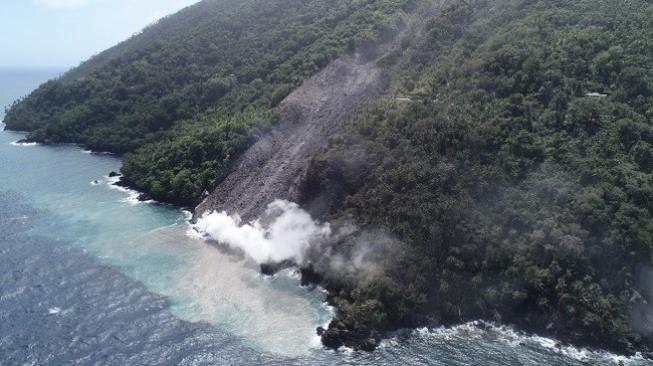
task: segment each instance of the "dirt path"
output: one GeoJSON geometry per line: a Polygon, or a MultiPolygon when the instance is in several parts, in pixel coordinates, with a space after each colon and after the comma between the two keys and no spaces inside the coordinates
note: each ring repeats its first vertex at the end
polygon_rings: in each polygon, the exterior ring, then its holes
{"type": "Polygon", "coordinates": [[[280,104],[281,120],[275,128],[249,148],[236,162],[231,172],[195,210],[196,217],[208,211],[226,211],[230,214],[239,213],[246,221],[256,217],[275,199],[298,200],[300,181],[305,174],[311,158],[325,149],[329,138],[339,131],[348,117],[365,107],[369,103],[382,97],[387,89],[387,82],[382,70],[378,65],[378,60],[386,55],[406,37],[412,37],[424,24],[425,15],[439,9],[443,1],[435,1],[425,9],[418,9],[396,34],[363,51],[337,59],[320,72],[307,80],[280,104]]]}

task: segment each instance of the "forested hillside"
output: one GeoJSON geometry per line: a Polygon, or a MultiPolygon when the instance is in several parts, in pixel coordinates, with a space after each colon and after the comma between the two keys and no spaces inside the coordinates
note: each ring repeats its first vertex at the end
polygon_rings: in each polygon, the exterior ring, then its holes
{"type": "MultiPolygon", "coordinates": [[[[399,67],[393,68],[392,96],[355,120],[350,129],[332,141],[330,151],[315,160],[306,184],[305,205],[325,194],[332,204],[326,218],[354,217],[360,227],[385,230],[406,249],[383,258],[386,271],[369,273],[362,281],[357,275],[329,275],[321,281],[333,291],[339,312],[323,339],[331,346],[346,344],[366,347],[383,330],[422,324],[448,324],[481,319],[508,323],[576,344],[607,348],[626,353],[651,346],[653,338],[653,266],[653,4],[649,1],[483,0],[458,2],[432,21],[426,34],[395,56],[401,59],[399,67]]],[[[355,244],[346,241],[340,245],[343,252],[355,244]]]]}
{"type": "MultiPolygon", "coordinates": [[[[304,208],[336,225],[354,223],[359,230],[335,244],[335,254],[354,256],[363,241],[374,255],[374,265],[352,271],[322,270],[318,261],[303,269],[304,277],[328,287],[338,315],[323,334],[325,345],[372,349],[387,331],[410,326],[451,324],[480,319],[506,323],[568,342],[628,353],[653,349],[653,4],[650,0],[451,0],[443,12],[429,21],[425,31],[402,40],[399,48],[379,61],[390,83],[388,95],[351,120],[346,130],[331,140],[329,150],[314,158],[302,184],[304,208]]],[[[280,118],[276,106],[297,86],[337,57],[364,44],[371,45],[385,31],[391,31],[420,0],[206,0],[159,23],[56,80],[47,83],[9,109],[5,120],[8,128],[30,131],[29,140],[45,142],[76,142],[93,149],[125,153],[123,172],[129,182],[160,200],[186,206],[193,205],[222,178],[226,167],[280,118]]]]}
{"type": "Polygon", "coordinates": [[[205,190],[210,189],[224,166],[251,142],[252,138],[275,121],[273,109],[290,91],[333,59],[356,46],[374,40],[385,30],[390,30],[397,25],[403,9],[411,5],[412,0],[273,0],[263,3],[253,0],[205,0],[159,22],[138,35],[72,70],[61,79],[48,82],[9,109],[5,121],[8,129],[31,131],[28,140],[51,143],[76,142],[94,150],[127,153],[123,170],[129,182],[160,200],[187,206],[196,204],[205,190]]]}

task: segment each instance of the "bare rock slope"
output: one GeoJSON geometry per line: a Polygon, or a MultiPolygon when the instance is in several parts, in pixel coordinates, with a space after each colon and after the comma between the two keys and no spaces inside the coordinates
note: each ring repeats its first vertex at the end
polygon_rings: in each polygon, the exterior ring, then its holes
{"type": "Polygon", "coordinates": [[[334,61],[317,74],[307,80],[287,97],[279,106],[282,118],[272,131],[261,138],[236,161],[230,172],[195,210],[196,218],[209,211],[225,211],[231,214],[239,213],[245,221],[254,218],[264,211],[267,205],[275,199],[297,201],[300,194],[299,188],[311,158],[325,149],[329,138],[340,131],[347,118],[364,108],[369,103],[384,96],[387,86],[387,81],[378,61],[385,57],[407,37],[412,37],[424,25],[426,17],[438,10],[444,1],[434,1],[423,7],[418,7],[394,34],[388,35],[373,45],[362,47],[353,54],[344,56],[334,61]]]}

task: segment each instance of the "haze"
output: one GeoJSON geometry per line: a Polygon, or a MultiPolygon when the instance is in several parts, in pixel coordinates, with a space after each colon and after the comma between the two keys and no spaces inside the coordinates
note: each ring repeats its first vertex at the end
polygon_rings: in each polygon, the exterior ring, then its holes
{"type": "Polygon", "coordinates": [[[71,67],[108,48],[136,33],[149,24],[182,8],[197,2],[199,0],[3,0],[0,15],[0,49],[2,53],[0,60],[0,67],[11,68],[71,67]]]}

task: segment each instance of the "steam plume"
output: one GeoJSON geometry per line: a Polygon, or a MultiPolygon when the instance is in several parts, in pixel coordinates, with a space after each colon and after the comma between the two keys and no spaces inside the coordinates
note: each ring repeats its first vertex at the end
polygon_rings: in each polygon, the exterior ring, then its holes
{"type": "Polygon", "coordinates": [[[303,263],[307,250],[313,241],[328,238],[331,234],[330,224],[320,224],[313,220],[309,214],[294,203],[282,200],[276,200],[269,204],[264,214],[254,222],[243,224],[239,215],[230,215],[226,212],[215,212],[204,215],[194,227],[198,231],[206,238],[243,251],[257,263],[281,262],[289,259],[299,264],[303,263]]]}

